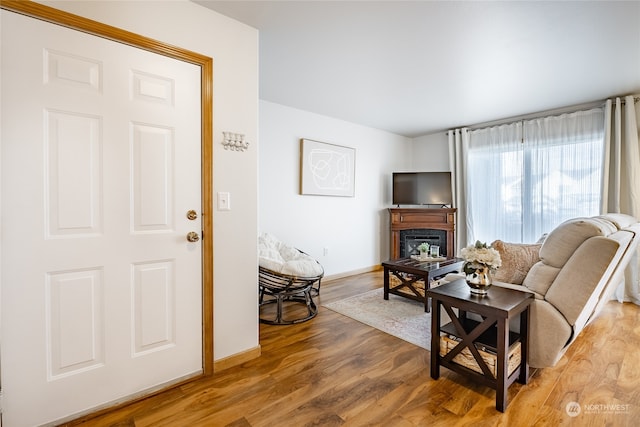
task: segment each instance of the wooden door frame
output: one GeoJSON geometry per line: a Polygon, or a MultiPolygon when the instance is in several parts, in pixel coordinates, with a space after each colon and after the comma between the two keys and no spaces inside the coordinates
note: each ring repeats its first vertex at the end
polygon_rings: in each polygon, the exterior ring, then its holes
{"type": "MultiPolygon", "coordinates": [[[[199,378],[212,375],[214,370],[213,351],[213,204],[212,200],[213,150],[212,140],[213,136],[212,116],[213,102],[213,59],[209,57],[95,21],[30,1],[0,0],[0,8],[30,17],[66,27],[175,59],[197,65],[201,68],[201,140],[202,230],[202,361],[203,373],[186,381],[192,381],[199,378]]],[[[176,387],[175,383],[168,388],[176,387]]]]}

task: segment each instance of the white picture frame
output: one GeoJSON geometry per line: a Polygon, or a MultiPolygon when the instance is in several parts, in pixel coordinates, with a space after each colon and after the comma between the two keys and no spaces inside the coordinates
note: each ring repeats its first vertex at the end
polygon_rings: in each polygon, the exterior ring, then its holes
{"type": "Polygon", "coordinates": [[[305,195],[315,195],[349,197],[355,197],[355,148],[348,147],[301,138],[300,143],[300,194],[305,195]]]}

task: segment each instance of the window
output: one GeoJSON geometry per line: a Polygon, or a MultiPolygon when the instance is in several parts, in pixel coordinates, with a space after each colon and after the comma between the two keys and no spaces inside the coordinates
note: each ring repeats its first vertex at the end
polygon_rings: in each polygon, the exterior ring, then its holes
{"type": "Polygon", "coordinates": [[[600,205],[604,158],[604,113],[602,108],[525,121],[489,128],[470,131],[467,164],[467,179],[466,186],[469,241],[479,240],[488,242],[498,239],[507,241],[528,243],[537,241],[543,233],[548,232],[564,220],[575,217],[598,215],[600,205]]]}

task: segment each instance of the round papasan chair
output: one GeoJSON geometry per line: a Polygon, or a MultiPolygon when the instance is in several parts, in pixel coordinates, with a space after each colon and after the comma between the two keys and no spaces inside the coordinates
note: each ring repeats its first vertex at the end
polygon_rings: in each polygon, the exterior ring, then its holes
{"type": "Polygon", "coordinates": [[[309,255],[281,241],[271,234],[261,233],[258,239],[259,267],[259,303],[260,307],[270,304],[276,304],[276,311],[275,318],[262,318],[262,312],[259,320],[263,323],[281,325],[300,323],[311,319],[317,315],[317,307],[312,297],[319,294],[321,281],[324,271],[319,262],[309,255]],[[285,319],[282,308],[285,303],[305,304],[307,309],[303,317],[285,319]]]}

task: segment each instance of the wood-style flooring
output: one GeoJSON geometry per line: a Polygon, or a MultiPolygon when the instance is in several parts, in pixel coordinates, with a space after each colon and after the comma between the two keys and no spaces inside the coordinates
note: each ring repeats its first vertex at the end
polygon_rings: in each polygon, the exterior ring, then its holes
{"type": "MultiPolygon", "coordinates": [[[[86,426],[350,426],[558,426],[640,426],[640,306],[610,302],[597,319],[589,325],[556,366],[536,371],[528,385],[514,384],[509,389],[509,406],[504,414],[495,410],[495,391],[442,368],[440,380],[430,379],[428,351],[322,307],[316,318],[304,323],[288,326],[260,326],[261,357],[122,408],[80,424],[86,426]],[[577,416],[569,416],[566,408],[572,401],[579,404],[577,416]]],[[[320,304],[340,299],[382,286],[382,271],[377,271],[324,283],[318,300],[320,304]]]]}

